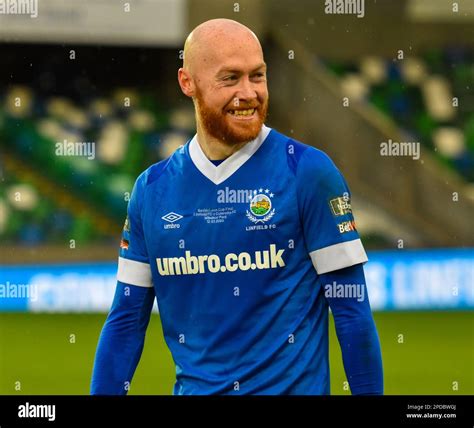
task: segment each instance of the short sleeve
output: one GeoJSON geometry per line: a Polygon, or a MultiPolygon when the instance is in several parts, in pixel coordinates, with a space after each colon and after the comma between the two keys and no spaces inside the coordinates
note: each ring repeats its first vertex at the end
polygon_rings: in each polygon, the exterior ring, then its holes
{"type": "Polygon", "coordinates": [[[143,199],[145,194],[146,176],[147,175],[143,174],[139,176],[134,185],[127,209],[127,215],[123,229],[120,245],[118,267],[117,280],[124,283],[144,287],[152,287],[151,272],[142,223],[142,211],[143,199]]]}
{"type": "Polygon", "coordinates": [[[321,151],[309,146],[302,154],[297,169],[298,204],[307,249],[318,275],[368,261],[367,256],[356,228],[351,205],[351,195],[345,179],[329,157],[321,151]]]}

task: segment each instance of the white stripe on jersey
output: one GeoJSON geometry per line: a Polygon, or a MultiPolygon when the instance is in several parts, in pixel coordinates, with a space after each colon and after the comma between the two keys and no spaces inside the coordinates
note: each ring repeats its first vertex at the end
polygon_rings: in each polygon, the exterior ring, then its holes
{"type": "Polygon", "coordinates": [[[314,266],[319,275],[321,274],[333,271],[361,263],[367,262],[368,258],[360,239],[355,239],[355,240],[339,243],[313,251],[309,254],[312,260],[314,266]]]}
{"type": "Polygon", "coordinates": [[[118,265],[117,280],[124,283],[137,286],[144,287],[153,287],[152,280],[150,264],[131,260],[120,257],[118,259],[118,265]]]}

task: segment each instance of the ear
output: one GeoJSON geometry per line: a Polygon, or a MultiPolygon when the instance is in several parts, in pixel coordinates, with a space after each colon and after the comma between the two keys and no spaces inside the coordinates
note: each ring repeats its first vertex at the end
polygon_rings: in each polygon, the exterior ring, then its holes
{"type": "Polygon", "coordinates": [[[195,88],[193,79],[189,72],[183,68],[179,68],[178,73],[178,81],[182,91],[185,95],[189,97],[193,97],[195,94],[195,88]]]}

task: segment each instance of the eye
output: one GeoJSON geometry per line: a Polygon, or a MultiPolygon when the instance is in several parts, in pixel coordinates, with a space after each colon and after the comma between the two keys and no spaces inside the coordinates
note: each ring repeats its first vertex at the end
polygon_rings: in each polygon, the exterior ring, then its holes
{"type": "Polygon", "coordinates": [[[232,80],[236,80],[237,78],[237,76],[235,75],[231,75],[224,77],[224,79],[222,80],[228,81],[232,80]]]}

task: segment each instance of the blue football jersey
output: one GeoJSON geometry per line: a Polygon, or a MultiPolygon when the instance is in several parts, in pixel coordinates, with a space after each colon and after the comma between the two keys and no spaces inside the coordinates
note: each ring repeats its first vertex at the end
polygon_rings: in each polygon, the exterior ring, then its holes
{"type": "Polygon", "coordinates": [[[328,307],[319,275],[368,261],[355,227],[347,184],[338,169],[325,153],[264,126],[258,137],[216,166],[205,156],[195,136],[169,158],[151,166],[137,178],[129,203],[119,256],[118,281],[141,287],[154,287],[166,342],[176,365],[176,381],[173,394],[329,394],[328,333],[328,307]]]}

